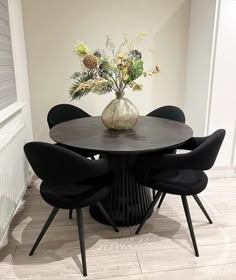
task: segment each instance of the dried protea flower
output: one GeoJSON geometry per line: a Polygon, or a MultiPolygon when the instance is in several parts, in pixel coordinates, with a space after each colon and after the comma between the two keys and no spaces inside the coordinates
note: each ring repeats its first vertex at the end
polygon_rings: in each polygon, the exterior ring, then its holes
{"type": "Polygon", "coordinates": [[[97,58],[95,55],[89,54],[85,56],[83,60],[83,64],[89,69],[92,69],[96,68],[98,63],[97,58]]]}

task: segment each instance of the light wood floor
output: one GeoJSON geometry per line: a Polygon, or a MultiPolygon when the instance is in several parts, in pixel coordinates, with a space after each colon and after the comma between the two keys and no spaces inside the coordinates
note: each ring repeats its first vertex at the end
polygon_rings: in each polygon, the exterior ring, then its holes
{"type": "MultiPolygon", "coordinates": [[[[84,208],[84,212],[88,274],[88,279],[125,280],[175,280],[181,279],[185,280],[224,279],[236,279],[236,178],[229,179],[211,179],[206,190],[199,196],[210,215],[214,223],[210,225],[193,199],[189,198],[190,208],[196,236],[199,248],[200,258],[195,258],[180,198],[169,195],[164,202],[162,208],[154,213],[137,237],[134,233],[136,227],[120,228],[120,232],[116,233],[109,227],[98,223],[89,216],[88,210],[84,208]]],[[[0,251],[0,280],[26,279],[39,280],[43,279],[66,280],[83,279],[80,269],[80,254],[77,229],[74,216],[70,221],[68,217],[68,211],[61,210],[33,256],[29,257],[28,254],[31,247],[49,214],[51,208],[43,202],[38,192],[39,180],[37,180],[34,187],[29,189],[24,198],[24,202],[15,217],[10,227],[5,245],[0,251]]]]}

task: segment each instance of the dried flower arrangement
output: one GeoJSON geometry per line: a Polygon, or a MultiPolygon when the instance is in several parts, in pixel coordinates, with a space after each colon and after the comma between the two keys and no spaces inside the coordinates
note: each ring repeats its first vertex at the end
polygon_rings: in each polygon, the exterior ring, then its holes
{"type": "Polygon", "coordinates": [[[134,90],[142,90],[143,85],[135,82],[140,76],[148,77],[159,73],[160,69],[158,64],[152,69],[148,71],[144,71],[144,62],[142,56],[142,52],[138,50],[136,46],[142,41],[146,34],[147,33],[140,33],[133,37],[132,37],[125,33],[122,43],[116,48],[110,37],[108,35],[105,44],[107,50],[90,50],[88,46],[83,42],[77,42],[74,47],[74,53],[80,57],[81,61],[81,67],[82,71],[74,73],[71,77],[74,81],[70,88],[69,92],[72,98],[72,99],[79,98],[86,95],[90,92],[100,94],[104,94],[113,91],[117,93],[123,93],[125,88],[129,86],[134,90]]]}

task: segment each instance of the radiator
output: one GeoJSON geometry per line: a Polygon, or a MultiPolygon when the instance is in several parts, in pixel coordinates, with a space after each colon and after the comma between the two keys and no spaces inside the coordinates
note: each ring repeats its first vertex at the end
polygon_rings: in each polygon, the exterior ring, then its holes
{"type": "Polygon", "coordinates": [[[11,135],[5,142],[0,144],[0,242],[4,235],[13,216],[17,206],[23,195],[26,187],[26,179],[28,176],[26,160],[24,154],[23,150],[23,146],[25,141],[25,124],[21,124],[11,135]]]}

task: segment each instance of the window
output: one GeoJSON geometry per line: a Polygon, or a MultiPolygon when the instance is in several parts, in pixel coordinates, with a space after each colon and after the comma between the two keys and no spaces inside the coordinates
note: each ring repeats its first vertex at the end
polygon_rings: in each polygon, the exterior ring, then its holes
{"type": "Polygon", "coordinates": [[[4,109],[16,101],[16,93],[15,80],[13,60],[11,40],[10,27],[9,19],[8,4],[8,0],[0,0],[0,110],[4,109]]]}

